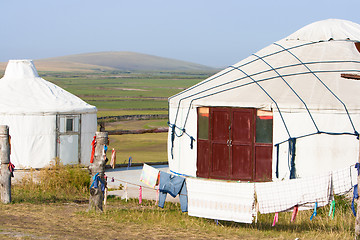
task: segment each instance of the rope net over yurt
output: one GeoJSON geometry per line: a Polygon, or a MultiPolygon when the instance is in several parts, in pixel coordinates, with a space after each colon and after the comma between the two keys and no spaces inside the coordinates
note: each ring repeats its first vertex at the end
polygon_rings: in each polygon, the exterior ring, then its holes
{"type": "MultiPolygon", "coordinates": [[[[312,167],[318,169],[322,166],[324,171],[336,169],[353,164],[358,156],[358,149],[360,110],[359,82],[353,79],[343,78],[344,74],[356,76],[360,71],[360,25],[344,20],[329,19],[311,24],[303,28],[291,35],[263,49],[240,62],[231,66],[209,78],[169,98],[169,125],[170,129],[169,138],[169,162],[173,159],[176,146],[176,140],[186,134],[190,139],[191,150],[197,134],[197,127],[192,125],[189,119],[196,120],[196,106],[253,108],[272,111],[274,115],[273,138],[273,171],[276,178],[282,178],[284,174],[279,172],[279,166],[288,170],[288,177],[293,178],[300,176],[310,175],[317,172],[308,169],[312,167]],[[300,159],[295,169],[295,155],[300,159]],[[323,163],[332,157],[334,163],[323,163]],[[347,147],[346,154],[342,156],[337,155],[344,152],[347,147]],[[341,157],[350,160],[340,162],[341,157]],[[324,159],[314,163],[314,159],[324,159]],[[321,134],[333,137],[320,137],[321,134]],[[342,138],[334,140],[334,136],[342,138]]],[[[184,171],[190,175],[194,175],[192,171],[184,171]]]]}

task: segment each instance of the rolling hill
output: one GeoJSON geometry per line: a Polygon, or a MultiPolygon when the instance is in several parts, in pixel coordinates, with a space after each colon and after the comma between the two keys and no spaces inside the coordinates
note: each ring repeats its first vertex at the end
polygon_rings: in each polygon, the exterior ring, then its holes
{"type": "MultiPolygon", "coordinates": [[[[34,60],[35,66],[40,71],[52,71],[71,72],[76,71],[87,72],[110,71],[207,71],[215,71],[214,68],[194,63],[172,59],[150,55],[132,52],[96,52],[94,53],[80,54],[34,60]]],[[[0,63],[0,71],[5,69],[7,63],[0,63]]]]}

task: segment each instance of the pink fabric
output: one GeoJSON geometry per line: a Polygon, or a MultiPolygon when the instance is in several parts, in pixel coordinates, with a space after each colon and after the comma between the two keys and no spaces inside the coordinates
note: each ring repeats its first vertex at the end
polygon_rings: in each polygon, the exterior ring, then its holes
{"type": "Polygon", "coordinates": [[[298,211],[298,205],[296,205],[293,210],[292,217],[291,218],[291,222],[294,222],[296,218],[298,211]]]}
{"type": "Polygon", "coordinates": [[[110,164],[110,166],[114,169],[115,168],[116,160],[116,152],[114,148],[113,147],[112,152],[110,164]]]}
{"type": "Polygon", "coordinates": [[[272,226],[276,226],[275,225],[278,221],[278,212],[276,212],[274,218],[274,220],[272,226]]]}
{"type": "Polygon", "coordinates": [[[139,204],[142,204],[142,188],[140,185],[139,190],[139,204]]]}

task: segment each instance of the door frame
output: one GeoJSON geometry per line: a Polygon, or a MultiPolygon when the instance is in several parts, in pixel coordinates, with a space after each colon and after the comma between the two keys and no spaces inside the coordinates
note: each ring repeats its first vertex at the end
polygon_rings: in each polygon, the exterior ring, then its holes
{"type": "Polygon", "coordinates": [[[63,136],[68,136],[73,135],[78,136],[78,156],[77,156],[79,165],[81,162],[81,114],[57,114],[56,117],[56,131],[55,156],[60,159],[60,137],[63,136]],[[66,131],[66,123],[65,124],[64,129],[65,127],[65,131],[60,131],[60,127],[61,125],[60,121],[62,117],[65,117],[65,119],[73,119],[77,117],[78,117],[78,131],[66,131]]]}
{"type": "MultiPolygon", "coordinates": [[[[222,107],[208,107],[204,106],[203,108],[208,108],[209,115],[208,120],[208,139],[199,139],[199,116],[200,118],[199,109],[203,107],[197,107],[197,130],[198,128],[197,137],[197,169],[196,176],[200,177],[230,180],[259,181],[265,181],[272,178],[272,159],[273,143],[260,143],[256,141],[256,125],[259,109],[253,108],[222,107]],[[234,151],[233,140],[234,129],[233,122],[233,114],[237,112],[250,113],[250,134],[251,141],[250,146],[250,159],[249,159],[251,168],[249,174],[251,173],[251,177],[247,177],[243,179],[236,178],[236,174],[233,174],[233,161],[237,160],[233,158],[234,151]],[[228,170],[227,176],[213,174],[212,170],[213,158],[213,128],[215,127],[213,121],[213,113],[215,110],[226,111],[229,113],[229,139],[227,143],[229,156],[228,158],[223,160],[223,163],[228,164],[227,168],[228,170]],[[259,155],[260,159],[257,159],[259,155]],[[266,178],[262,176],[267,176],[266,178]],[[270,167],[270,169],[266,169],[270,167]]],[[[241,144],[241,140],[240,142],[235,142],[235,144],[241,144]]],[[[236,161],[241,161],[240,158],[236,161]]]]}

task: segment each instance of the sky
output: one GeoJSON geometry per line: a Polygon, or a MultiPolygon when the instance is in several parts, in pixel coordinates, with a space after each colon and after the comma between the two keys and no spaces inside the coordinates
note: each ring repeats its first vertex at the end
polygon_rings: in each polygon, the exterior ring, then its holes
{"type": "Polygon", "coordinates": [[[187,61],[214,67],[225,67],[233,64],[245,58],[263,48],[289,35],[304,26],[313,22],[333,18],[344,19],[360,24],[360,0],[300,0],[296,1],[286,0],[216,0],[183,0],[179,1],[169,0],[79,0],[1,0],[0,5],[0,62],[6,62],[11,59],[38,59],[76,54],[109,51],[128,51],[187,61]]]}

